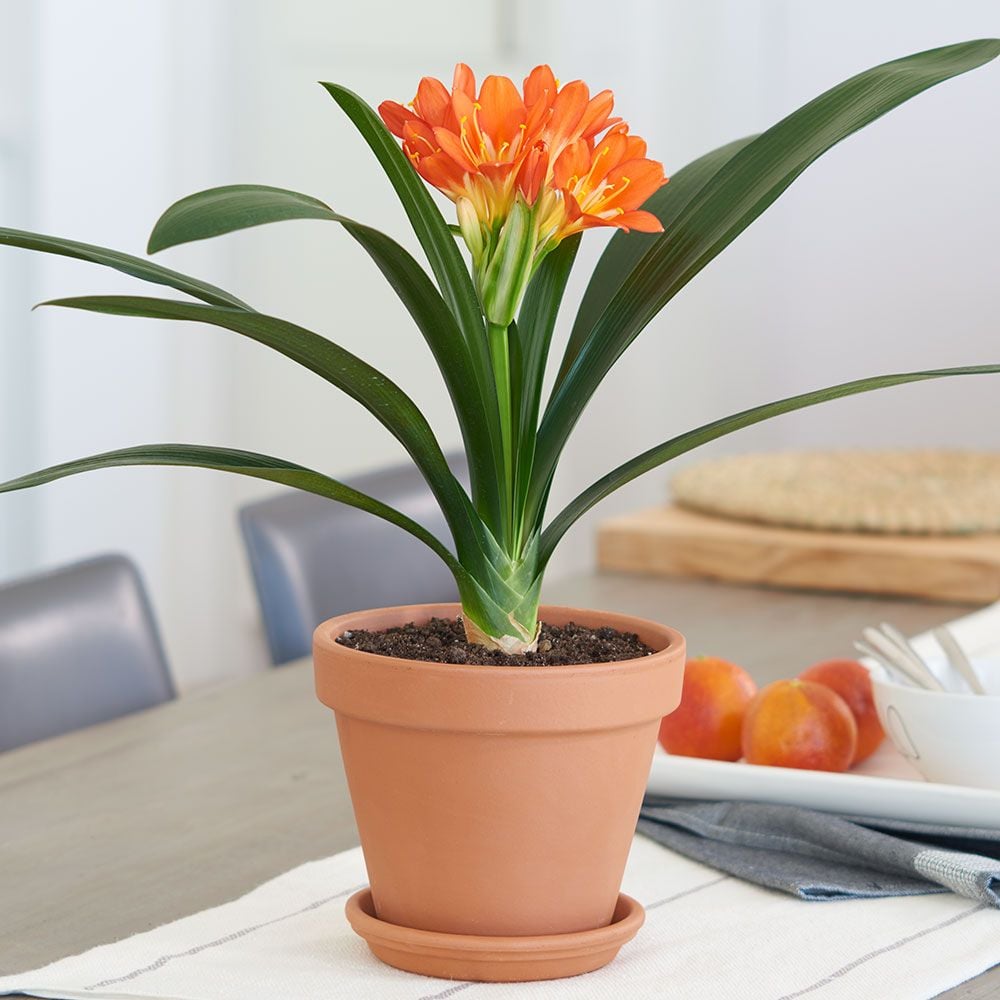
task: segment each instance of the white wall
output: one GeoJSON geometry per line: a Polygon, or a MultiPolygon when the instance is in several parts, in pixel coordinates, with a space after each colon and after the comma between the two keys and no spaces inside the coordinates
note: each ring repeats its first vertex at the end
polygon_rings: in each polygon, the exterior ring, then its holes
{"type": "MultiPolygon", "coordinates": [[[[227,50],[231,12],[227,3],[200,4],[194,0],[32,0],[6,0],[1,10],[8,40],[25,66],[4,94],[19,111],[6,135],[16,167],[7,176],[4,223],[141,253],[150,227],[162,209],[180,193],[216,181],[229,154],[227,50]]],[[[56,296],[132,290],[167,293],[79,262],[5,250],[0,265],[5,289],[0,385],[5,413],[0,464],[5,475],[107,449],[156,441],[186,439],[225,443],[231,421],[225,348],[199,330],[53,310],[27,311],[32,303],[56,296]]],[[[130,469],[90,474],[2,500],[0,519],[10,537],[0,568],[6,577],[103,551],[121,550],[135,558],[146,576],[181,687],[194,686],[242,667],[227,647],[233,600],[229,578],[244,571],[232,516],[231,484],[206,472],[130,469]]],[[[210,279],[226,283],[228,252],[192,252],[191,266],[210,279]]]]}
{"type": "MultiPolygon", "coordinates": [[[[37,454],[34,419],[34,373],[35,353],[30,339],[24,335],[25,317],[31,304],[27,256],[7,254],[0,260],[0,436],[0,477],[6,479],[26,470],[37,454]]],[[[0,219],[14,223],[30,191],[30,161],[24,138],[29,128],[32,105],[24,96],[32,90],[33,67],[29,43],[34,34],[33,11],[23,4],[3,10],[3,29],[0,33],[0,219]]],[[[12,573],[31,564],[35,551],[35,499],[26,495],[16,495],[0,508],[0,565],[12,573]]]]}
{"type": "MultiPolygon", "coordinates": [[[[899,0],[838,3],[617,0],[613,12],[592,0],[369,2],[181,0],[5,0],[2,26],[34,41],[18,90],[0,101],[3,179],[25,196],[0,192],[4,221],[139,251],[159,210],[189,190],[242,180],[303,189],[415,246],[391,190],[362,142],[316,80],[343,81],[371,101],[409,98],[423,73],[449,77],[455,60],[520,77],[538,61],[550,61],[559,75],[615,88],[620,109],[671,170],[730,138],[764,128],[820,91],[879,61],[949,41],[1000,33],[1000,8],[989,0],[945,4],[899,0]]],[[[682,429],[763,400],[874,372],[996,360],[997,251],[998,68],[992,65],[920,97],[831,152],[678,297],[622,359],[586,414],[566,454],[554,502],[565,500],[616,463],[682,429]]],[[[124,444],[173,439],[232,445],[278,454],[342,476],[401,458],[396,442],[357,406],[279,356],[223,332],[22,308],[48,295],[137,287],[82,264],[32,259],[7,251],[0,259],[2,474],[124,444]]],[[[138,558],[149,579],[180,682],[185,688],[264,665],[252,594],[235,529],[234,506],[268,487],[201,472],[125,470],[100,473],[0,501],[0,570],[6,575],[102,549],[126,549],[138,558]]],[[[446,448],[460,440],[423,340],[363,252],[335,226],[313,222],[268,227],[165,253],[165,262],[216,281],[253,302],[334,337],[397,379],[425,407],[446,448]]],[[[982,379],[903,388],[780,419],[718,443],[715,452],[791,446],[898,444],[1000,445],[991,405],[998,383],[982,379]]],[[[666,471],[634,484],[590,517],[659,500],[665,493],[666,471]]],[[[567,539],[556,573],[592,562],[592,533],[583,526],[567,539]]],[[[578,294],[603,237],[590,233],[573,287],[578,294]]]]}
{"type": "MultiPolygon", "coordinates": [[[[997,129],[1000,66],[991,65],[920,96],[828,153],[668,306],[619,364],[580,426],[562,469],[564,495],[623,459],[687,428],[766,400],[870,374],[995,361],[1000,355],[997,332],[1000,202],[995,183],[1000,159],[1000,133],[997,129]]],[[[550,8],[560,62],[599,85],[611,78],[625,113],[671,169],[732,138],[762,130],[835,83],[880,62],[949,42],[1000,34],[1000,6],[987,0],[948,4],[907,0],[857,0],[838,4],[717,0],[695,4],[626,0],[616,5],[618,24],[647,26],[606,44],[593,21],[574,15],[581,6],[568,0],[550,8]]],[[[904,387],[815,408],[743,431],[690,456],[785,447],[950,445],[997,448],[1000,431],[993,417],[999,382],[981,378],[904,387]]],[[[609,500],[589,517],[591,523],[610,512],[661,500],[668,474],[652,473],[609,500]]],[[[591,556],[590,534],[578,528],[574,556],[578,564],[591,556]]]]}

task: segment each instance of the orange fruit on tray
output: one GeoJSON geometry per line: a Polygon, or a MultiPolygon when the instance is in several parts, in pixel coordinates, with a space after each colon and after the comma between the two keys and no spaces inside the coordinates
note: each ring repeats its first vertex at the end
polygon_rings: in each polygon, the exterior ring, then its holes
{"type": "Polygon", "coordinates": [[[816,682],[830,688],[843,699],[854,716],[858,731],[857,746],[853,765],[870,756],[882,742],[885,734],[876,710],[873,695],[871,677],[867,669],[856,660],[836,659],[818,663],[799,674],[800,679],[816,682]]]}
{"type": "Polygon", "coordinates": [[[741,731],[745,711],[757,690],[754,681],[744,669],[723,659],[708,656],[689,659],[686,663],[680,704],[676,710],[661,721],[659,740],[663,748],[672,754],[736,762],[742,754],[741,731]]]}
{"type": "Polygon", "coordinates": [[[742,731],[743,753],[747,763],[827,771],[845,771],[854,760],[857,744],[857,726],[852,713],[842,698],[826,686],[807,680],[794,679],[777,681],[760,690],[747,710],[742,731]]]}

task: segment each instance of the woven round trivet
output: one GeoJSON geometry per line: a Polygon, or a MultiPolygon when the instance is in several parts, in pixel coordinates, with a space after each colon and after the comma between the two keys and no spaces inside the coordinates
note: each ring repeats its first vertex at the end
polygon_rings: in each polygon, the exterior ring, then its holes
{"type": "Polygon", "coordinates": [[[935,450],[905,451],[845,451],[791,452],[734,456],[706,462],[680,472],[671,480],[674,499],[683,506],[724,517],[806,529],[901,534],[949,535],[1000,531],[1000,453],[935,450]]]}

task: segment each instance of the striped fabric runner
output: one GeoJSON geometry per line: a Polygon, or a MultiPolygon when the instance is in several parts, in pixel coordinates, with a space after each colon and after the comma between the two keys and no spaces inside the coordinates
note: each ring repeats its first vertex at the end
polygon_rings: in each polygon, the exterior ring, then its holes
{"type": "Polygon", "coordinates": [[[366,1000],[537,1000],[596,998],[643,1000],[759,1000],[891,998],[897,1000],[925,1000],[1000,962],[1000,913],[951,894],[823,903],[807,902],[725,876],[638,837],[630,858],[623,889],[646,905],[648,921],[638,935],[605,970],[558,982],[506,985],[454,982],[422,978],[393,970],[377,962],[346,924],[342,908],[347,897],[366,882],[359,848],[298,867],[230,903],[26,973],[0,979],[0,995],[19,992],[50,998],[160,998],[164,1000],[366,1000]]]}

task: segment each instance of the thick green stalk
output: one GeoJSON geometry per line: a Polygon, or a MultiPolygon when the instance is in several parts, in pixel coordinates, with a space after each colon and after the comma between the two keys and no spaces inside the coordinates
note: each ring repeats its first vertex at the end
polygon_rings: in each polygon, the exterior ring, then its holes
{"type": "Polygon", "coordinates": [[[508,330],[506,326],[488,323],[488,337],[498,403],[503,453],[503,481],[499,484],[501,497],[500,507],[504,521],[501,541],[508,554],[513,554],[512,546],[514,542],[513,484],[515,463],[514,459],[512,394],[508,330]]]}
{"type": "Polygon", "coordinates": [[[533,650],[537,642],[539,628],[538,615],[541,582],[538,539],[536,534],[526,546],[521,558],[511,559],[497,552],[488,572],[472,574],[458,581],[466,632],[470,639],[512,653],[521,653],[533,650]]]}

